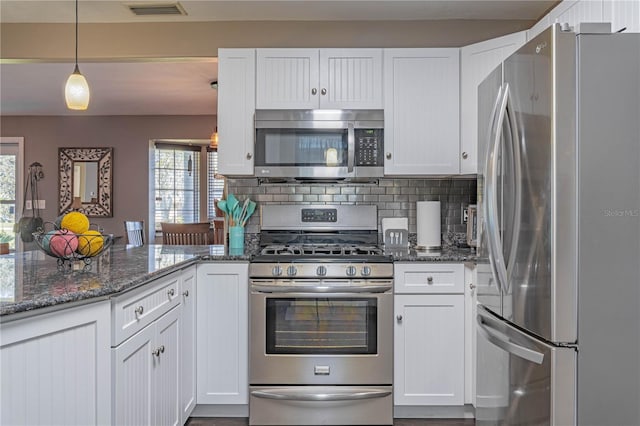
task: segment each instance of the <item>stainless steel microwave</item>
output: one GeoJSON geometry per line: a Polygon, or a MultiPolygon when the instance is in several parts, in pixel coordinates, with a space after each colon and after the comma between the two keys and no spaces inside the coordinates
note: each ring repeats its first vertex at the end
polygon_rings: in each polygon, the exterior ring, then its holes
{"type": "Polygon", "coordinates": [[[257,110],[255,114],[255,151],[254,164],[256,177],[261,178],[333,179],[338,180],[369,179],[383,176],[384,156],[383,136],[384,128],[384,114],[382,110],[257,110]]]}

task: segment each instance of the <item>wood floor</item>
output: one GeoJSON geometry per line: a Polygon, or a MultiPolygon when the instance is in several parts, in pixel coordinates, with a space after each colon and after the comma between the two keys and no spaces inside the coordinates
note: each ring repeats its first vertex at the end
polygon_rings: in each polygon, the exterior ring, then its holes
{"type": "MultiPolygon", "coordinates": [[[[472,419],[394,419],[394,426],[471,426],[475,425],[475,421],[472,419]]],[[[248,426],[248,418],[190,418],[186,426],[248,426]]]]}

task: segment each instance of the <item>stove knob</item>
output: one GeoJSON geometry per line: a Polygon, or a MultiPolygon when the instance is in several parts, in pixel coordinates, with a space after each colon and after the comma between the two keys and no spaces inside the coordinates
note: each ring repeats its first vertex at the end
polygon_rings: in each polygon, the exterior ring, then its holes
{"type": "Polygon", "coordinates": [[[297,268],[294,266],[292,265],[287,268],[287,275],[290,276],[295,276],[297,273],[297,268]]]}
{"type": "Polygon", "coordinates": [[[357,272],[356,267],[352,266],[348,266],[346,269],[346,275],[351,277],[355,276],[357,272]]]}
{"type": "Polygon", "coordinates": [[[279,265],[277,265],[272,268],[272,275],[275,276],[281,276],[283,272],[283,270],[281,266],[279,265]]]}
{"type": "Polygon", "coordinates": [[[363,267],[361,271],[361,275],[364,276],[370,276],[371,274],[371,267],[367,266],[363,266],[363,267]]]}
{"type": "Polygon", "coordinates": [[[319,276],[326,276],[327,272],[327,268],[326,267],[321,265],[322,266],[318,266],[316,270],[316,274],[319,276]]]}

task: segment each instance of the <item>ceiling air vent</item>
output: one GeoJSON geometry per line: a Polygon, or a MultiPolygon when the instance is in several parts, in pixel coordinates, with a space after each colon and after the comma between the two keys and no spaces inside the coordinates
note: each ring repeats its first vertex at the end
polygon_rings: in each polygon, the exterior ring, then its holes
{"type": "Polygon", "coordinates": [[[160,4],[158,3],[156,4],[128,4],[127,6],[131,11],[134,14],[138,16],[146,16],[169,15],[187,15],[182,6],[178,3],[164,3],[160,4]]]}

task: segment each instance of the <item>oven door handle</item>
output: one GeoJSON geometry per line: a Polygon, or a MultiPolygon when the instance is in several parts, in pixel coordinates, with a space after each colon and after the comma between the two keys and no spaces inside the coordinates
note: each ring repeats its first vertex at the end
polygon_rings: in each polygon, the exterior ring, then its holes
{"type": "Polygon", "coordinates": [[[376,389],[359,389],[347,390],[340,392],[312,392],[302,389],[275,389],[270,391],[260,390],[251,391],[251,395],[255,397],[261,398],[281,400],[306,401],[345,401],[369,399],[386,397],[391,394],[391,391],[376,389]]]}
{"type": "Polygon", "coordinates": [[[383,293],[392,290],[392,285],[381,285],[359,286],[287,286],[275,285],[253,284],[251,286],[251,290],[261,293],[331,293],[335,294],[346,293],[383,293]]]}

